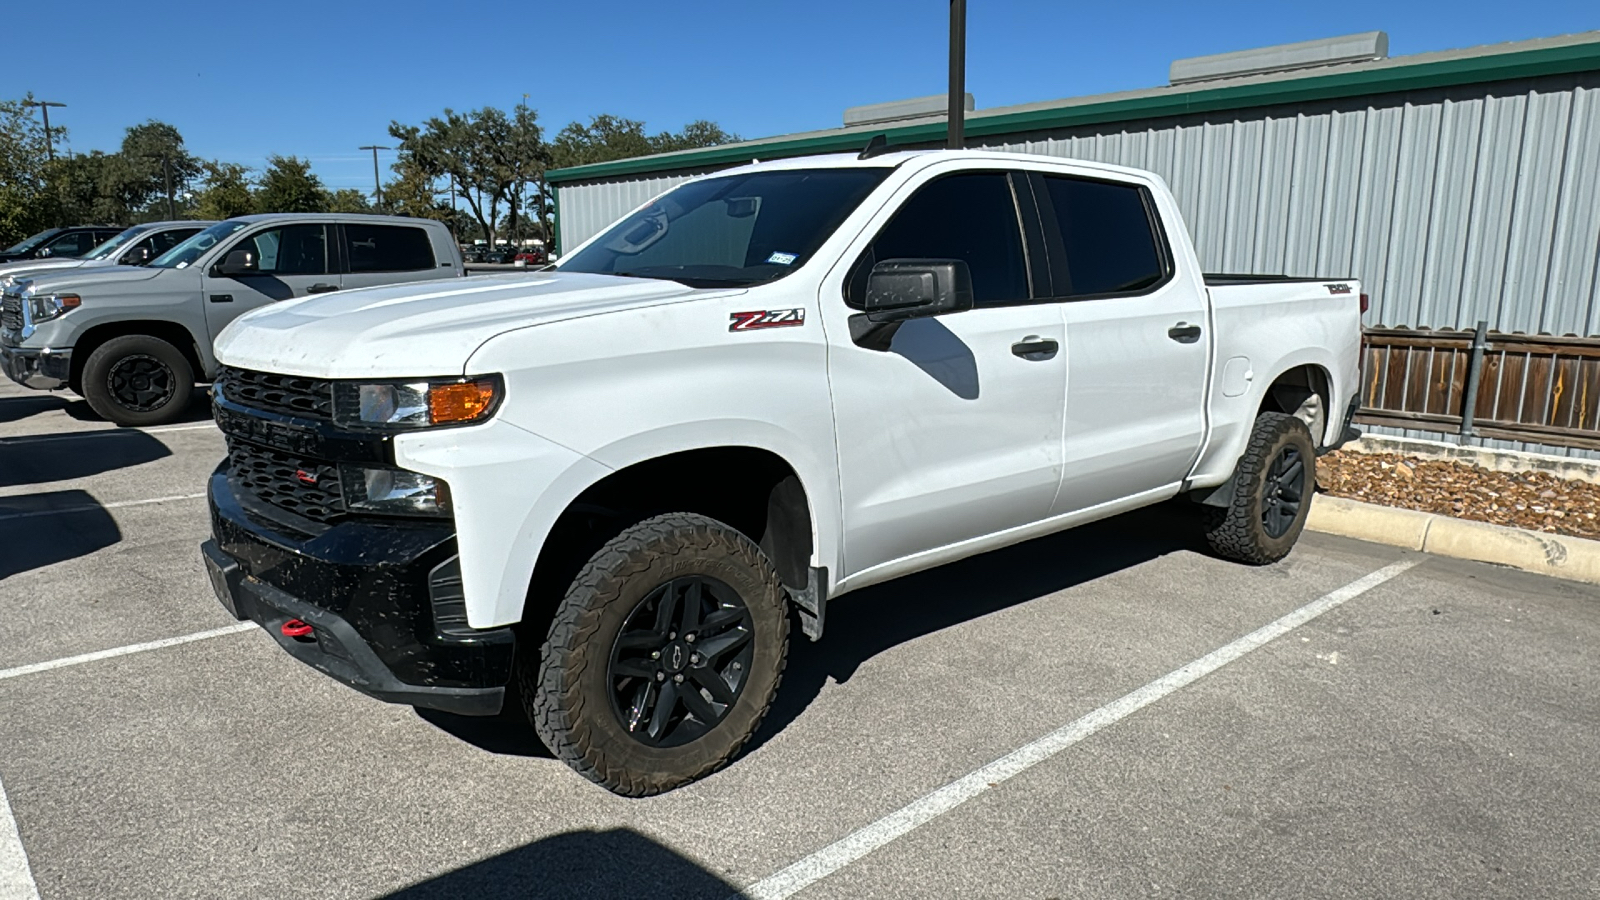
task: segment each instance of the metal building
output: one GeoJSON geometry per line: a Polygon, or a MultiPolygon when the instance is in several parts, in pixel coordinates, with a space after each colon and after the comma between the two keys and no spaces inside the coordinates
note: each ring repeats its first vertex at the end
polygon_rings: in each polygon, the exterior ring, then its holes
{"type": "MultiPolygon", "coordinates": [[[[1482,319],[1497,331],[1600,336],[1600,31],[1531,41],[1387,59],[1382,33],[1176,62],[1171,85],[1154,89],[974,111],[966,120],[970,146],[1110,162],[1157,171],[1177,195],[1207,271],[1359,277],[1372,297],[1367,325],[1468,329],[1482,319]]],[[[692,176],[759,159],[856,150],[880,132],[895,146],[940,146],[945,136],[942,114],[772,138],[567,169],[549,174],[557,189],[559,246],[570,248],[662,191],[692,176]]],[[[1600,450],[1564,449],[1557,452],[1600,457],[1600,450]]],[[[1499,447],[1523,447],[1517,442],[1482,440],[1499,447]]]]}

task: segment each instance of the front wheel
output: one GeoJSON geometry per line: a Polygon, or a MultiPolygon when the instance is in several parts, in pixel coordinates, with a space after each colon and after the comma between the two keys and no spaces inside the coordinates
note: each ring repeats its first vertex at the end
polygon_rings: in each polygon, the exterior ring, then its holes
{"type": "Polygon", "coordinates": [[[558,608],[539,657],[518,660],[524,703],[539,735],[556,756],[589,779],[620,795],[643,796],[668,791],[726,766],[756,730],[776,694],[786,661],[789,623],[782,586],[771,563],[748,537],[721,522],[696,514],[678,513],[648,518],[609,541],[583,567],[558,608]]]}
{"type": "Polygon", "coordinates": [[[1260,565],[1278,561],[1289,553],[1304,528],[1315,485],[1315,451],[1310,431],[1298,417],[1279,413],[1260,414],[1235,472],[1227,507],[1208,507],[1207,540],[1216,554],[1237,561],[1260,565]]]}
{"type": "Polygon", "coordinates": [[[194,370],[180,349],[165,341],[149,335],[128,335],[107,340],[89,355],[82,372],[82,394],[96,414],[121,426],[147,426],[168,423],[180,417],[188,407],[194,388],[194,370]]]}

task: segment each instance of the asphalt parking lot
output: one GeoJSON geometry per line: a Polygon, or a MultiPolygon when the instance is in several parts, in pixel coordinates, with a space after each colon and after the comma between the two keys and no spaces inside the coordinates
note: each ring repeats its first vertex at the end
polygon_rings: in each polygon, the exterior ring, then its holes
{"type": "Polygon", "coordinates": [[[796,644],[778,704],[751,750],[724,772],[664,796],[635,801],[611,796],[551,760],[525,725],[427,714],[370,700],[292,660],[259,630],[234,628],[211,595],[196,549],[208,530],[202,482],[224,451],[200,404],[188,422],[145,431],[110,429],[70,395],[43,395],[0,381],[0,810],[0,899],[135,897],[748,897],[1600,897],[1600,599],[1595,588],[1309,533],[1286,562],[1257,570],[1216,560],[1197,550],[1194,519],[1179,507],[1147,510],[851,595],[831,608],[824,642],[796,644]]]}

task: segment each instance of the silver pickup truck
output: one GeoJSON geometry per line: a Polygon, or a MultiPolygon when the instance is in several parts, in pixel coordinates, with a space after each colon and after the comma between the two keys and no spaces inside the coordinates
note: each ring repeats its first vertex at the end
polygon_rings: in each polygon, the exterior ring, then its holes
{"type": "Polygon", "coordinates": [[[211,341],[225,326],[243,313],[273,302],[344,289],[465,276],[459,248],[443,223],[418,218],[330,214],[268,214],[234,218],[208,227],[141,267],[110,266],[37,273],[0,290],[0,366],[8,377],[28,387],[51,390],[66,387],[83,396],[98,415],[122,425],[154,425],[178,419],[187,407],[197,379],[212,380],[217,369],[211,341]]]}

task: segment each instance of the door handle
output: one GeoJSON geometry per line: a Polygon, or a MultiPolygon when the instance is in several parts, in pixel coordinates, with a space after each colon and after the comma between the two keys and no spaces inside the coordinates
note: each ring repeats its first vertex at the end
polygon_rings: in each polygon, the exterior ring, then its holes
{"type": "Polygon", "coordinates": [[[1030,335],[1011,345],[1011,352],[1020,358],[1035,361],[1045,360],[1054,356],[1059,348],[1058,342],[1052,339],[1042,338],[1036,335],[1030,335]]]}
{"type": "Polygon", "coordinates": [[[316,294],[320,293],[333,292],[339,289],[337,285],[322,283],[318,283],[310,286],[306,289],[308,294],[316,294]]]}
{"type": "Polygon", "coordinates": [[[1167,333],[1171,339],[1180,343],[1193,343],[1199,340],[1203,329],[1198,325],[1191,325],[1184,322],[1180,322],[1175,326],[1169,329],[1167,333]]]}

